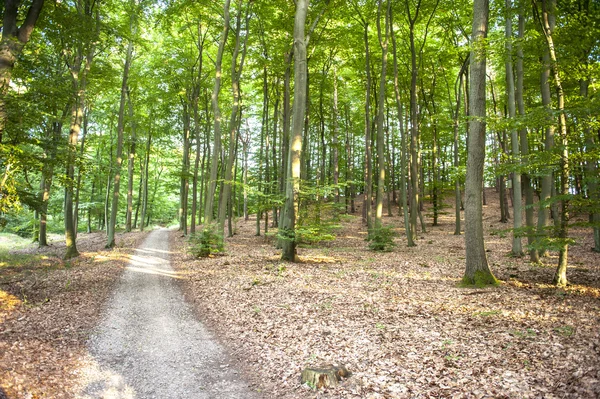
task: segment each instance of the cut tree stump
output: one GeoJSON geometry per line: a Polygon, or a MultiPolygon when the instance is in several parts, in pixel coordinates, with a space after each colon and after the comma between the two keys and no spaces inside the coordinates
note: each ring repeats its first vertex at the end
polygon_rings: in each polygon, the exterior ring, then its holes
{"type": "Polygon", "coordinates": [[[325,388],[332,388],[337,386],[339,381],[349,376],[348,370],[343,366],[326,365],[320,368],[307,368],[302,371],[301,378],[301,383],[309,386],[314,389],[325,388]]]}

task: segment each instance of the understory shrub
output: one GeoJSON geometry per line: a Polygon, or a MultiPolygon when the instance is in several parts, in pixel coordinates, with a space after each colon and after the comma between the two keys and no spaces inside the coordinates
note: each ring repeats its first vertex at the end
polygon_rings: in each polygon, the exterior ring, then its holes
{"type": "Polygon", "coordinates": [[[188,239],[189,249],[192,254],[196,257],[207,257],[211,255],[220,254],[224,252],[224,243],[223,238],[220,234],[216,233],[216,226],[208,226],[203,228],[201,232],[191,234],[188,239]]]}
{"type": "Polygon", "coordinates": [[[374,251],[388,252],[392,250],[395,245],[394,241],[395,233],[391,227],[380,227],[371,229],[368,235],[367,240],[369,243],[369,248],[374,251]]]}

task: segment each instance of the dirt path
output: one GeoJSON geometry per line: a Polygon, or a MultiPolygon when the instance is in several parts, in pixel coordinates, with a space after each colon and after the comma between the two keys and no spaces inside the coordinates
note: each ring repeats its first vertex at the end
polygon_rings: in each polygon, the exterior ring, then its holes
{"type": "Polygon", "coordinates": [[[201,323],[196,319],[176,283],[177,275],[170,266],[169,255],[168,230],[163,229],[152,232],[135,252],[110,301],[100,324],[91,336],[89,345],[90,355],[84,362],[80,375],[78,398],[124,399],[135,398],[143,399],[156,398],[251,398],[255,396],[239,376],[237,371],[229,366],[227,357],[223,350],[201,323]]]}

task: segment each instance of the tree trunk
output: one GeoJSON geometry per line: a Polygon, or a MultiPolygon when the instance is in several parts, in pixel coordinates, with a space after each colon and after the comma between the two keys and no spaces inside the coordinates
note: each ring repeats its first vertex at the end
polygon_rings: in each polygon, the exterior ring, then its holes
{"type": "MultiPolygon", "coordinates": [[[[569,216],[568,212],[569,202],[568,198],[569,188],[569,162],[566,115],[564,107],[565,105],[564,91],[562,85],[559,66],[557,59],[553,37],[554,25],[554,11],[556,7],[556,0],[541,0],[542,12],[541,18],[538,17],[546,41],[547,49],[547,53],[552,71],[558,99],[557,110],[559,113],[559,121],[561,146],[560,159],[560,191],[559,193],[561,197],[560,220],[558,224],[559,252],[559,260],[554,279],[554,283],[558,286],[564,286],[568,283],[566,273],[567,269],[568,249],[568,222],[569,216]]],[[[534,12],[538,13],[537,4],[534,8],[534,12]]],[[[552,105],[547,104],[548,108],[552,105]]]]}
{"type": "MultiPolygon", "coordinates": [[[[506,14],[505,32],[506,42],[506,60],[505,64],[506,74],[506,84],[508,108],[508,116],[513,121],[516,117],[515,83],[514,80],[512,60],[512,0],[505,0],[506,14]]],[[[523,256],[522,243],[520,235],[520,230],[522,223],[522,213],[521,174],[514,170],[512,174],[513,211],[514,215],[513,222],[512,256],[523,256]]],[[[513,127],[511,130],[512,160],[517,165],[521,164],[519,139],[517,129],[513,127]]]]}
{"type": "Polygon", "coordinates": [[[130,232],[132,228],[133,204],[133,190],[134,166],[137,140],[136,133],[137,123],[135,122],[133,105],[130,94],[129,88],[127,88],[127,94],[129,110],[130,126],[131,133],[130,140],[130,146],[128,160],[128,182],[127,201],[126,224],[126,231],[130,232]]]}
{"type": "MultiPolygon", "coordinates": [[[[219,235],[224,236],[225,217],[228,208],[227,204],[230,199],[233,183],[234,162],[236,157],[238,130],[241,106],[240,78],[243,68],[247,46],[248,32],[246,33],[243,45],[240,42],[240,38],[242,27],[241,15],[242,11],[240,7],[237,16],[237,24],[234,52],[233,51],[231,70],[232,90],[233,102],[229,124],[228,128],[229,132],[229,147],[223,189],[223,193],[219,204],[218,219],[219,235]],[[239,70],[237,64],[238,54],[240,57],[239,70]],[[240,55],[240,45],[242,46],[240,55]]],[[[246,9],[245,25],[247,31],[250,14],[250,2],[246,9]]]]}
{"type": "MultiPolygon", "coordinates": [[[[78,167],[76,186],[75,202],[73,214],[73,222],[74,226],[75,238],[77,237],[78,229],[80,196],[81,186],[82,172],[81,167],[78,167]]],[[[79,156],[83,159],[85,148],[85,143],[87,135],[88,129],[88,110],[85,108],[83,116],[83,131],[82,138],[80,146],[80,151],[79,156]]]]}
{"type": "Polygon", "coordinates": [[[387,69],[388,38],[389,22],[389,16],[390,0],[387,1],[385,13],[385,30],[382,35],[380,17],[381,16],[382,0],[378,0],[377,28],[380,45],[382,49],[382,62],[379,92],[377,123],[377,147],[378,169],[378,177],[376,201],[376,207],[375,228],[377,229],[382,227],[383,202],[385,182],[385,157],[384,150],[385,146],[384,131],[384,119],[385,93],[387,69]]]}
{"type": "MultiPolygon", "coordinates": [[[[115,233],[118,210],[122,162],[123,145],[124,137],[124,116],[127,91],[127,83],[133,52],[133,41],[129,40],[123,74],[122,80],[120,104],[118,116],[117,129],[117,142],[116,159],[115,172],[113,186],[113,192],[111,208],[110,221],[108,225],[108,231],[107,248],[111,248],[115,246],[115,233]]],[[[133,16],[130,23],[130,28],[133,32],[133,16]]]]}
{"type": "Polygon", "coordinates": [[[223,29],[219,43],[219,46],[215,63],[215,81],[211,99],[214,122],[214,131],[213,158],[211,164],[209,181],[205,205],[205,224],[211,224],[214,214],[214,201],[215,197],[218,172],[218,166],[221,149],[221,112],[219,104],[219,95],[221,86],[222,72],[222,61],[226,42],[229,34],[230,14],[229,15],[230,0],[225,0],[223,9],[224,15],[223,29]]]}
{"type": "Polygon", "coordinates": [[[310,0],[297,0],[294,27],[294,37],[295,79],[293,113],[293,128],[290,145],[288,176],[286,191],[285,215],[282,232],[284,238],[283,243],[282,260],[296,261],[296,242],[295,235],[296,217],[299,200],[300,178],[302,147],[303,124],[305,115],[306,100],[307,67],[305,29],[305,23],[310,0]]]}
{"type": "Polygon", "coordinates": [[[390,34],[392,42],[393,52],[394,76],[394,87],[401,138],[400,151],[400,161],[401,165],[400,170],[400,205],[403,213],[405,232],[407,239],[407,245],[411,247],[415,246],[413,232],[412,234],[407,205],[407,198],[406,175],[407,171],[406,158],[406,138],[404,126],[404,114],[399,86],[398,75],[397,47],[396,38],[393,29],[394,24],[392,10],[390,10],[390,34]]]}
{"type": "MultiPolygon", "coordinates": [[[[515,99],[517,106],[517,110],[520,117],[525,117],[525,112],[523,94],[524,87],[523,86],[524,75],[523,66],[523,54],[522,43],[525,31],[525,18],[522,9],[519,7],[518,30],[518,35],[516,65],[516,84],[515,99]]],[[[525,209],[527,232],[527,237],[528,245],[531,246],[534,241],[534,228],[533,189],[530,175],[527,172],[522,174],[523,189],[525,196],[525,209]]],[[[528,164],[529,146],[527,134],[527,127],[522,127],[519,132],[520,138],[520,151],[522,163],[528,164]]],[[[529,251],[531,261],[535,260],[534,258],[537,254],[537,250],[531,249],[529,251]]]]}
{"type": "Polygon", "coordinates": [[[180,191],[179,228],[185,237],[188,233],[188,227],[187,223],[188,215],[189,180],[190,156],[190,134],[191,124],[188,100],[189,96],[186,92],[186,96],[181,98],[183,117],[183,144],[182,165],[180,183],[180,191]]]}
{"type": "MultiPolygon", "coordinates": [[[[420,190],[419,186],[418,153],[418,140],[419,138],[417,100],[417,82],[418,74],[414,33],[414,20],[409,18],[409,34],[411,57],[411,73],[410,96],[410,122],[411,126],[410,133],[410,182],[411,186],[410,195],[410,218],[411,232],[413,240],[416,234],[417,228],[417,221],[420,197],[419,196],[420,190]]],[[[406,1],[406,6],[408,11],[408,1],[406,1]]]]}
{"type": "Polygon", "coordinates": [[[372,147],[371,118],[370,104],[371,98],[371,85],[370,58],[370,54],[368,40],[368,22],[364,21],[364,35],[366,64],[365,62],[366,73],[365,113],[365,166],[364,187],[363,217],[366,222],[368,230],[371,231],[372,227],[372,157],[372,147]]]}
{"type": "MultiPolygon", "coordinates": [[[[150,155],[152,136],[152,127],[149,128],[146,146],[144,171],[143,194],[143,199],[141,217],[140,230],[143,231],[146,225],[146,217],[148,209],[148,194],[149,172],[149,167],[150,155]]],[[[150,114],[152,119],[152,111],[150,114]]]]}
{"type": "Polygon", "coordinates": [[[488,0],[474,0],[474,6],[471,44],[472,48],[470,58],[471,82],[470,86],[469,107],[472,118],[469,125],[468,151],[466,185],[465,227],[466,267],[463,279],[463,284],[480,286],[498,284],[489,267],[485,250],[483,231],[482,202],[483,174],[485,154],[486,112],[486,51],[485,40],[487,36],[489,5],[488,0]]]}

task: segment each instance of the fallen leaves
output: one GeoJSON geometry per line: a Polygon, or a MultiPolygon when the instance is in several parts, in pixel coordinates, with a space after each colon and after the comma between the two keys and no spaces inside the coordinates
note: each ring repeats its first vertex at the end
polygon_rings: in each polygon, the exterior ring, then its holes
{"type": "MultiPolygon", "coordinates": [[[[321,248],[299,248],[300,263],[281,262],[271,243],[254,236],[255,220],[238,223],[238,235],[227,240],[227,254],[224,258],[197,260],[185,253],[185,241],[173,233],[172,246],[175,266],[187,276],[181,283],[200,316],[245,367],[247,376],[267,397],[288,398],[485,398],[557,398],[561,397],[594,398],[600,396],[600,306],[596,294],[600,288],[600,262],[581,249],[587,244],[571,249],[571,260],[583,266],[568,271],[573,285],[561,290],[549,285],[554,268],[531,265],[523,258],[509,258],[510,240],[504,239],[487,243],[489,259],[495,274],[503,283],[498,288],[475,290],[456,287],[464,270],[464,236],[454,236],[452,219],[441,217],[439,227],[432,227],[415,248],[405,247],[401,237],[393,252],[381,254],[368,251],[359,217],[345,218],[337,240],[321,248]],[[301,385],[299,378],[302,369],[331,363],[344,363],[354,375],[335,389],[315,392],[301,385]]],[[[401,221],[398,217],[386,219],[401,227],[401,221]]],[[[590,238],[582,231],[577,233],[584,242],[590,238]]]]}
{"type": "MultiPolygon", "coordinates": [[[[4,390],[9,398],[73,398],[73,393],[71,389],[78,363],[85,354],[85,342],[91,329],[95,326],[106,299],[132,251],[122,247],[111,251],[104,250],[105,236],[102,232],[89,235],[81,234],[77,243],[82,255],[67,264],[60,259],[64,247],[60,242],[51,247],[41,249],[29,248],[16,252],[17,257],[32,255],[38,257],[41,252],[52,267],[26,264],[21,268],[15,263],[7,273],[2,272],[1,277],[11,277],[4,280],[0,294],[0,391],[4,390]],[[111,261],[101,262],[103,256],[111,261]]],[[[139,243],[146,234],[131,233],[122,235],[117,239],[126,239],[132,245],[139,243]]]]}

